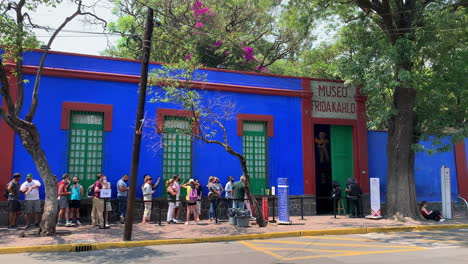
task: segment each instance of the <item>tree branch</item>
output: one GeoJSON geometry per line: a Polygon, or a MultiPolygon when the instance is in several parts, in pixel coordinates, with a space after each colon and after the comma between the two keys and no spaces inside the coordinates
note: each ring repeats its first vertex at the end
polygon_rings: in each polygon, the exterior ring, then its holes
{"type": "Polygon", "coordinates": [[[82,9],[82,1],[81,0],[74,2],[77,4],[77,8],[75,12],[70,16],[65,19],[62,23],[54,32],[50,38],[40,60],[38,67],[38,72],[37,70],[36,77],[32,97],[32,102],[28,113],[25,118],[25,121],[32,122],[34,116],[37,109],[38,101],[38,97],[39,87],[46,57],[51,46],[56,37],[65,26],[77,16],[82,15],[88,15],[93,17],[101,21],[106,25],[108,25],[106,21],[89,12],[82,12],[81,7],[82,9]]]}
{"type": "Polygon", "coordinates": [[[11,115],[15,113],[15,109],[13,101],[11,97],[9,85],[9,81],[7,77],[7,73],[5,68],[4,67],[3,60],[1,56],[0,59],[0,81],[1,85],[0,89],[0,93],[5,101],[8,111],[11,115]]]}

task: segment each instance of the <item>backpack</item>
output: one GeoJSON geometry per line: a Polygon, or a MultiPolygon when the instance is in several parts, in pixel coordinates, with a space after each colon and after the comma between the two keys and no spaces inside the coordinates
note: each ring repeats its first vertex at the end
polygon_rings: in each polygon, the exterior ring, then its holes
{"type": "Polygon", "coordinates": [[[93,184],[89,186],[87,190],[87,197],[90,198],[94,198],[94,192],[95,194],[94,188],[95,190],[95,184],[93,184]]]}
{"type": "Polygon", "coordinates": [[[196,202],[198,200],[198,196],[197,191],[195,188],[191,188],[191,190],[189,194],[189,201],[192,202],[196,202]]]}
{"type": "Polygon", "coordinates": [[[5,185],[3,192],[3,196],[6,198],[9,198],[9,192],[8,187],[10,183],[6,184],[8,185],[5,185]]]}

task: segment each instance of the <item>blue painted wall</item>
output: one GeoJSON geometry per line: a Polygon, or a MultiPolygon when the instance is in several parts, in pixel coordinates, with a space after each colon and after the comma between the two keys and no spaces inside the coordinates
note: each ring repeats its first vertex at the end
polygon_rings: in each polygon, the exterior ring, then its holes
{"type": "MultiPolygon", "coordinates": [[[[45,64],[46,67],[70,69],[85,71],[110,73],[132,75],[140,75],[141,67],[139,62],[120,61],[101,58],[94,58],[72,55],[52,54],[48,54],[45,64]]],[[[301,90],[301,79],[262,75],[243,74],[235,72],[226,72],[206,69],[198,71],[202,74],[206,74],[206,81],[212,83],[219,83],[236,85],[272,88],[294,90],[301,90]]],[[[24,58],[24,65],[37,65],[42,53],[36,52],[26,52],[24,58]]],[[[156,69],[161,67],[161,65],[150,64],[150,69],[156,69]]]]}
{"type": "MultiPolygon", "coordinates": [[[[53,172],[59,177],[67,171],[68,130],[60,130],[61,120],[62,102],[81,102],[113,105],[113,131],[104,133],[104,155],[103,172],[112,184],[114,197],[116,181],[130,170],[134,120],[136,114],[137,94],[138,85],[133,84],[43,76],[41,83],[38,110],[34,121],[42,135],[41,142],[53,172]]],[[[303,194],[302,140],[301,98],[229,93],[223,93],[238,105],[239,113],[267,115],[274,115],[274,137],[268,139],[269,175],[269,184],[276,185],[277,177],[290,177],[290,194],[303,194]]],[[[233,175],[237,181],[242,173],[238,160],[231,156],[218,146],[195,141],[193,149],[193,176],[199,179],[204,187],[210,175],[218,176],[224,185],[228,176],[233,175]]],[[[142,175],[149,172],[155,179],[162,175],[162,150],[156,151],[149,146],[155,142],[148,137],[143,137],[138,186],[142,185],[142,175]]],[[[20,140],[16,136],[14,159],[14,170],[24,173],[31,172],[39,179],[37,171],[29,155],[22,146],[20,140]]],[[[237,135],[237,120],[231,120],[227,125],[230,141],[234,149],[242,151],[242,138],[237,135]]],[[[155,122],[157,108],[174,108],[173,105],[146,103],[147,122],[155,122]]],[[[113,64],[128,66],[126,62],[106,61],[102,65],[82,63],[78,56],[81,64],[74,68],[87,69],[83,67],[120,68],[113,64]]],[[[34,76],[26,75],[30,81],[25,88],[25,94],[31,94],[34,76]]],[[[258,87],[261,82],[265,86],[279,85],[274,79],[269,79],[272,85],[261,80],[253,84],[258,87]]],[[[30,98],[26,96],[25,101],[24,116],[30,103],[30,98]]],[[[162,187],[160,185],[154,197],[161,195],[162,187]]],[[[78,57],[65,56],[64,64],[70,59],[78,57]]],[[[264,79],[265,76],[248,75],[250,77],[264,79]]],[[[154,133],[155,130],[146,128],[145,133],[154,133]]],[[[44,198],[44,188],[40,187],[41,198],[44,198]]],[[[220,78],[220,72],[212,72],[216,78],[220,78]]],[[[216,96],[216,92],[207,92],[207,96],[216,96]]],[[[138,187],[137,197],[141,197],[141,191],[138,187]]]]}
{"type": "MultiPolygon", "coordinates": [[[[417,200],[419,202],[423,200],[430,202],[434,202],[441,201],[441,189],[440,168],[444,165],[451,169],[451,182],[452,200],[458,196],[458,189],[454,150],[448,152],[438,153],[430,155],[424,152],[417,152],[415,162],[415,177],[417,200]]],[[[387,155],[386,151],[387,143],[387,132],[382,132],[368,131],[369,176],[380,178],[380,182],[381,202],[385,202],[386,198],[387,168],[387,155]]],[[[424,141],[419,143],[426,148],[431,148],[431,142],[424,141]]],[[[443,140],[443,144],[451,144],[448,138],[443,140]]]]}

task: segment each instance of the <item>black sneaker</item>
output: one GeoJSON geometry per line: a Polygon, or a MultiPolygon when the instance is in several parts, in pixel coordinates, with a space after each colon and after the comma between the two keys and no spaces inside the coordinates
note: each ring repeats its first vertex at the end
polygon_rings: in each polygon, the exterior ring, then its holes
{"type": "Polygon", "coordinates": [[[25,227],[25,229],[27,229],[31,227],[30,223],[29,225],[28,223],[25,227]]]}
{"type": "Polygon", "coordinates": [[[35,224],[34,226],[35,228],[39,228],[40,227],[39,224],[35,224]]]}
{"type": "Polygon", "coordinates": [[[17,230],[18,227],[16,226],[8,226],[8,230],[17,230]]]}

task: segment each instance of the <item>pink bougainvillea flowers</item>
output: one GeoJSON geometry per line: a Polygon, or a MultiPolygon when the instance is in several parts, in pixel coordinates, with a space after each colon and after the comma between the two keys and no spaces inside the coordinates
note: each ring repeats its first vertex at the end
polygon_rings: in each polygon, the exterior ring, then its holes
{"type": "Polygon", "coordinates": [[[184,59],[187,60],[192,60],[193,55],[191,54],[187,54],[189,55],[186,55],[184,59]]]}
{"type": "Polygon", "coordinates": [[[223,43],[223,41],[217,41],[217,42],[213,44],[214,45],[212,46],[216,48],[222,45],[223,43]]]}
{"type": "Polygon", "coordinates": [[[204,27],[204,24],[201,22],[197,22],[194,26],[194,28],[198,28],[199,29],[204,27]]]}
{"type": "Polygon", "coordinates": [[[252,60],[257,61],[256,57],[253,54],[253,48],[247,46],[243,48],[243,53],[244,59],[246,63],[252,60]]]}

